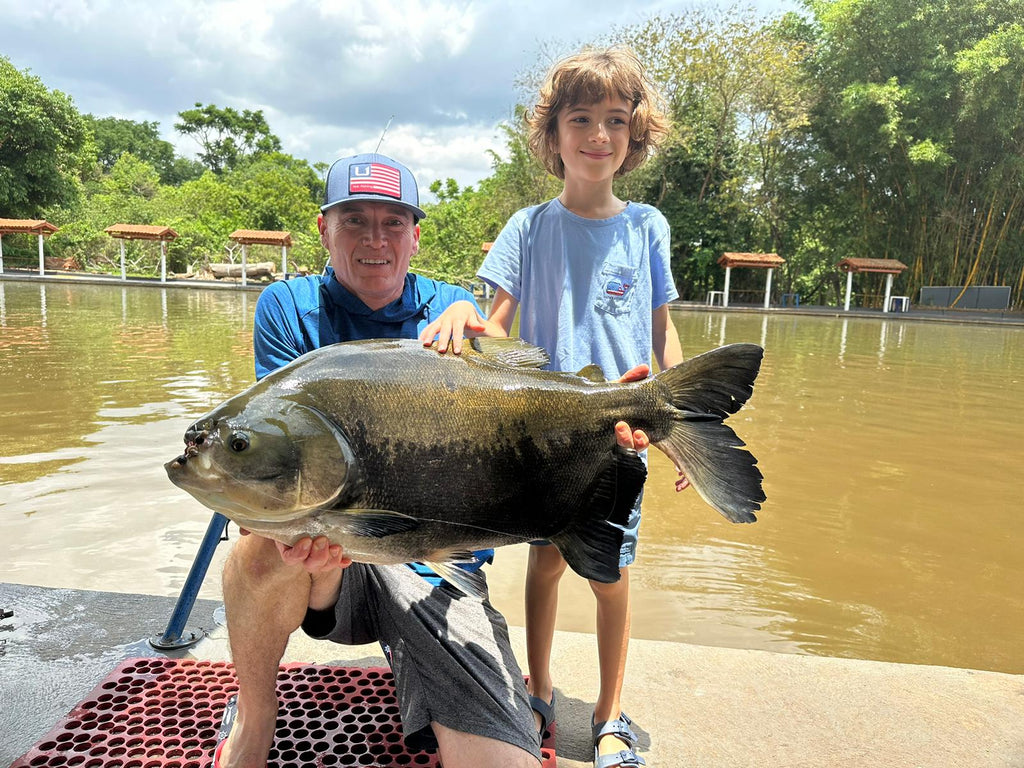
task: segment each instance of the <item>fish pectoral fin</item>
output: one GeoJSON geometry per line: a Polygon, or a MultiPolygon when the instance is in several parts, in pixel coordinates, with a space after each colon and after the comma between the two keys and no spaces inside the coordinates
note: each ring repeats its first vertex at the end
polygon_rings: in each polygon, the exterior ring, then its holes
{"type": "Polygon", "coordinates": [[[531,344],[519,338],[511,337],[476,337],[470,340],[471,347],[478,352],[487,360],[511,367],[522,368],[542,368],[550,362],[550,357],[544,349],[531,344]]]}
{"type": "Polygon", "coordinates": [[[589,364],[576,373],[577,376],[593,383],[606,383],[607,379],[601,367],[596,364],[589,364]]]}
{"type": "Polygon", "coordinates": [[[405,533],[417,529],[421,523],[415,518],[404,514],[386,510],[358,509],[332,510],[321,515],[321,521],[327,525],[337,526],[350,535],[371,538],[381,538],[400,533],[405,533]]]}
{"type": "Polygon", "coordinates": [[[605,583],[616,582],[620,576],[619,562],[623,536],[621,527],[627,524],[633,507],[641,491],[647,475],[646,467],[636,451],[615,446],[607,467],[600,473],[591,486],[586,514],[577,520],[574,526],[550,538],[570,567],[577,573],[585,578],[605,583]]]}
{"type": "Polygon", "coordinates": [[[471,572],[461,568],[453,562],[424,562],[424,564],[436,573],[441,578],[455,587],[468,596],[479,599],[487,598],[486,582],[482,573],[478,571],[471,572]]]}

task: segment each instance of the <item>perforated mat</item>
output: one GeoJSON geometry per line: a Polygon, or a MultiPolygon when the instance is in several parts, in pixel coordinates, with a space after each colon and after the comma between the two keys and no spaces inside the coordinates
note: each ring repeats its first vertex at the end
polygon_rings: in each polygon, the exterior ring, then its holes
{"type": "MultiPolygon", "coordinates": [[[[238,690],[233,668],[229,663],[155,658],[125,660],[33,748],[12,764],[10,768],[115,768],[209,768],[226,700],[238,690]]],[[[404,747],[391,671],[386,668],[354,668],[291,664],[280,667],[277,688],[280,705],[275,741],[267,768],[315,768],[335,766],[371,766],[382,768],[441,765],[433,752],[410,752],[404,747]]],[[[553,728],[542,746],[543,768],[556,768],[553,728]]]]}

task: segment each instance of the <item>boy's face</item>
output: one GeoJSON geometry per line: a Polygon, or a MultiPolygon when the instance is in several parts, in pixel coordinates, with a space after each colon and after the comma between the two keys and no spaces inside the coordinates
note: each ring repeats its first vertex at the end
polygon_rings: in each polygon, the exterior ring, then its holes
{"type": "Polygon", "coordinates": [[[570,105],[560,112],[557,119],[557,148],[565,167],[566,179],[575,181],[604,182],[610,180],[625,160],[629,146],[632,103],[616,97],[609,97],[603,101],[587,105],[582,104],[570,105]]]}

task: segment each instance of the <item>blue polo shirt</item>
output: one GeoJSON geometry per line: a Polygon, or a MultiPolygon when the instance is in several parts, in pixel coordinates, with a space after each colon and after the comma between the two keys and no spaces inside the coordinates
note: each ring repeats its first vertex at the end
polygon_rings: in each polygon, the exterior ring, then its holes
{"type": "MultiPolygon", "coordinates": [[[[323,274],[275,282],[261,292],[254,316],[254,341],[255,373],[258,380],[302,355],[320,347],[339,342],[378,338],[417,338],[422,329],[456,301],[469,300],[483,314],[471,293],[465,289],[410,273],[406,276],[402,296],[378,310],[371,309],[337,280],[331,266],[323,274]]],[[[475,551],[476,561],[459,565],[466,570],[474,571],[493,559],[493,549],[475,551]]],[[[442,580],[430,570],[418,562],[409,565],[436,586],[442,580]]]]}

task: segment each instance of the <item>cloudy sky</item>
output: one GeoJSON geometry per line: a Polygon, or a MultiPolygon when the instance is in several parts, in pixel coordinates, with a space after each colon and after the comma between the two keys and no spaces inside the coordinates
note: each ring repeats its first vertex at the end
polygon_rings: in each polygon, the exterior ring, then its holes
{"type": "MultiPolygon", "coordinates": [[[[0,0],[0,53],[47,84],[70,95],[81,112],[159,123],[163,137],[175,144],[180,154],[194,155],[197,144],[172,130],[177,113],[199,102],[238,109],[261,109],[286,152],[314,163],[374,149],[392,116],[381,150],[409,164],[425,189],[433,179],[451,176],[465,186],[490,174],[489,148],[501,152],[504,146],[496,127],[523,98],[514,85],[517,76],[606,33],[616,27],[635,25],[656,14],[684,13],[688,8],[734,8],[730,0],[695,2],[604,0],[77,0],[0,0]]],[[[749,0],[741,3],[767,15],[799,8],[797,0],[749,0]]]]}

